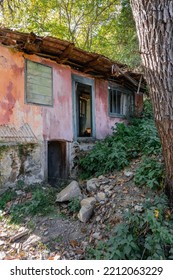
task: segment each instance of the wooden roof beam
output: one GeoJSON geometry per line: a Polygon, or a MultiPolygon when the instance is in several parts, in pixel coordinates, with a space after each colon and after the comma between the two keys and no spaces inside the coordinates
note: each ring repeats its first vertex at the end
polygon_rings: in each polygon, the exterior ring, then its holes
{"type": "Polygon", "coordinates": [[[61,54],[60,56],[59,54],[59,61],[64,63],[65,62],[68,60],[69,56],[71,53],[74,47],[74,43],[70,43],[61,54]]]}

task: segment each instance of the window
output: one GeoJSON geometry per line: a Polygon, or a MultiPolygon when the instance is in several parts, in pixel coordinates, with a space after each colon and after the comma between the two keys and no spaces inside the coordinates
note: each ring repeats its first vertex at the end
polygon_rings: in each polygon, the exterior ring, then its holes
{"type": "Polygon", "coordinates": [[[132,115],[133,111],[134,103],[133,99],[134,99],[132,92],[115,87],[109,87],[109,112],[110,116],[125,116],[132,115]]]}
{"type": "Polygon", "coordinates": [[[52,68],[32,61],[26,60],[25,84],[25,94],[26,102],[29,103],[44,105],[51,106],[53,105],[53,93],[52,86],[53,88],[52,77],[52,68]]]}

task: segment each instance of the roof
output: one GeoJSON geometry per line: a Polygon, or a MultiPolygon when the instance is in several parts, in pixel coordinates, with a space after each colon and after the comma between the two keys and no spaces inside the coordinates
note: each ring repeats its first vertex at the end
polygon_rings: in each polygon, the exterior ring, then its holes
{"type": "Polygon", "coordinates": [[[122,64],[114,61],[102,55],[95,53],[88,52],[76,47],[74,43],[49,36],[45,37],[38,36],[32,32],[30,33],[25,33],[4,28],[0,28],[0,44],[13,47],[20,51],[30,54],[35,54],[39,56],[53,60],[60,64],[68,65],[72,68],[91,75],[95,77],[114,81],[127,86],[134,88],[138,88],[139,83],[142,90],[144,80],[139,73],[136,73],[128,69],[127,65],[122,64]]]}

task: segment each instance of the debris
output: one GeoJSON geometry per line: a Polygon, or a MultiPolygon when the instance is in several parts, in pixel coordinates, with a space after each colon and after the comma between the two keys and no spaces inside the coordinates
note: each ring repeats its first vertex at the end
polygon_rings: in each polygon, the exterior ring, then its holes
{"type": "Polygon", "coordinates": [[[86,223],[90,218],[93,212],[93,206],[91,206],[87,205],[89,206],[82,206],[78,214],[78,217],[80,221],[86,223]]]}
{"type": "Polygon", "coordinates": [[[0,253],[0,260],[2,260],[6,257],[6,253],[2,251],[0,253]]]}
{"type": "Polygon", "coordinates": [[[134,209],[138,212],[142,212],[143,210],[143,206],[141,205],[135,205],[134,209]]]}
{"type": "Polygon", "coordinates": [[[80,203],[82,208],[82,206],[89,207],[87,206],[92,206],[96,203],[96,199],[93,197],[90,197],[86,198],[82,200],[81,201],[80,203]]]}
{"type": "Polygon", "coordinates": [[[96,197],[97,201],[100,201],[98,202],[103,201],[106,199],[106,194],[104,192],[100,192],[98,193],[97,193],[96,197]]]}
{"type": "Polygon", "coordinates": [[[99,184],[98,183],[98,179],[97,178],[93,178],[87,181],[87,190],[90,192],[96,192],[98,188],[99,184]]]}
{"type": "Polygon", "coordinates": [[[79,197],[77,198],[82,198],[81,190],[80,189],[79,185],[77,181],[72,181],[69,185],[60,192],[57,196],[56,202],[60,202],[69,201],[74,198],[79,197]]]}
{"type": "Polygon", "coordinates": [[[12,243],[19,239],[23,237],[29,233],[29,231],[27,228],[25,231],[17,233],[16,235],[10,238],[10,243],[12,243]]]}

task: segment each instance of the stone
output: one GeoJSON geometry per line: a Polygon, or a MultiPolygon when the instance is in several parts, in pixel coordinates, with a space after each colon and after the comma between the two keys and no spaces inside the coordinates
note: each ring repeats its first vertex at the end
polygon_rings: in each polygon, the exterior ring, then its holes
{"type": "Polygon", "coordinates": [[[5,252],[1,251],[0,254],[0,260],[3,260],[6,256],[5,252]]]}
{"type": "Polygon", "coordinates": [[[103,187],[104,192],[107,193],[111,190],[112,190],[113,186],[109,185],[111,186],[107,185],[103,187]]]}
{"type": "Polygon", "coordinates": [[[62,202],[69,201],[74,198],[78,197],[80,200],[82,196],[80,188],[78,182],[74,180],[75,181],[73,181],[57,195],[56,202],[62,202]]]}
{"type": "Polygon", "coordinates": [[[2,240],[0,240],[0,246],[5,244],[6,243],[2,240]]]}
{"type": "Polygon", "coordinates": [[[124,175],[127,177],[131,177],[131,179],[134,175],[134,173],[130,171],[124,171],[124,175]]]}
{"type": "Polygon", "coordinates": [[[99,232],[95,232],[96,233],[93,233],[92,237],[95,239],[99,239],[97,240],[101,239],[101,236],[99,232]]]}
{"type": "Polygon", "coordinates": [[[15,191],[18,196],[25,195],[25,194],[26,193],[21,190],[15,190],[15,191]]]}
{"type": "Polygon", "coordinates": [[[104,180],[105,178],[105,176],[101,175],[97,178],[100,180],[104,180]]]}
{"type": "Polygon", "coordinates": [[[97,193],[96,197],[97,201],[100,201],[98,202],[103,201],[106,199],[106,196],[104,192],[100,192],[98,193],[97,193]]]}
{"type": "Polygon", "coordinates": [[[138,212],[142,212],[143,210],[143,205],[135,205],[134,210],[138,212]]]}
{"type": "Polygon", "coordinates": [[[89,207],[87,206],[92,206],[96,203],[96,199],[93,197],[90,197],[86,198],[82,200],[81,201],[80,203],[82,208],[82,206],[89,207]]]}
{"type": "Polygon", "coordinates": [[[87,206],[82,206],[78,214],[78,217],[80,221],[86,223],[90,218],[93,212],[93,206],[89,206],[85,207],[87,206]]]}
{"type": "Polygon", "coordinates": [[[98,183],[98,179],[97,178],[93,178],[87,181],[87,190],[90,192],[96,192],[99,185],[98,183]]]}

